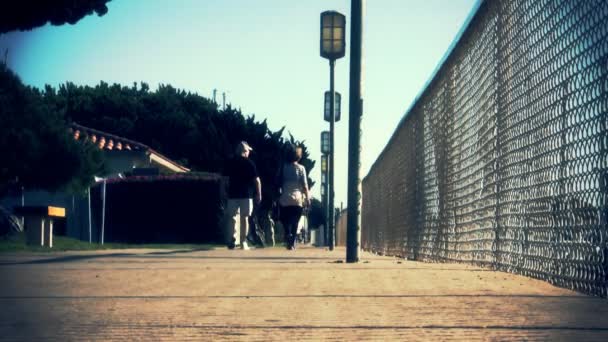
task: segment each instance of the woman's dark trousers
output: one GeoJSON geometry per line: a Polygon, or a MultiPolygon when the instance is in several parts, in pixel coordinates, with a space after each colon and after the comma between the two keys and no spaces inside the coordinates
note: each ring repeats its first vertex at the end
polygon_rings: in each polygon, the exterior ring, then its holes
{"type": "Polygon", "coordinates": [[[284,227],[285,233],[285,242],[288,248],[292,249],[295,248],[295,244],[297,232],[298,224],[302,214],[302,207],[298,206],[281,206],[279,216],[280,216],[280,220],[284,227]]]}

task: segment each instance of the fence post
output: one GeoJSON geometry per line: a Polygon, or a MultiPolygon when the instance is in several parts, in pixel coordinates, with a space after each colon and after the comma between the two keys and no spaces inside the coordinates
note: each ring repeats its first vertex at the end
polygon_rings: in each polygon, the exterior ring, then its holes
{"type": "Polygon", "coordinates": [[[502,52],[505,51],[504,41],[503,39],[504,17],[502,9],[502,3],[495,3],[495,7],[497,17],[495,29],[495,52],[494,57],[496,70],[495,75],[496,108],[495,113],[495,164],[494,168],[495,176],[495,197],[494,230],[494,243],[493,260],[492,264],[495,269],[500,269],[502,264],[501,251],[501,243],[500,239],[501,233],[500,227],[501,187],[502,162],[501,164],[502,151],[501,136],[502,132],[501,128],[503,124],[502,119],[505,109],[503,98],[505,86],[503,78],[504,68],[507,63],[502,52]]]}
{"type": "MultiPolygon", "coordinates": [[[[600,153],[600,160],[602,161],[600,165],[600,201],[599,205],[600,213],[600,234],[604,238],[600,238],[600,250],[603,247],[603,260],[604,282],[604,288],[600,290],[599,295],[604,298],[608,297],[608,138],[608,119],[600,120],[600,128],[603,133],[599,135],[600,153]],[[602,239],[605,246],[601,246],[602,239]]],[[[608,113],[608,57],[606,57],[601,65],[601,76],[603,87],[604,101],[602,101],[602,113],[608,113]]]]}

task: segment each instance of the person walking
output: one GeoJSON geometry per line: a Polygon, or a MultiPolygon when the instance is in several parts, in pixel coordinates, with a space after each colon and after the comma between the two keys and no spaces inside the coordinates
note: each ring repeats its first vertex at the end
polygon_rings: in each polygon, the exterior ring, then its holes
{"type": "Polygon", "coordinates": [[[261,201],[261,182],[257,172],[256,165],[249,157],[250,152],[253,150],[246,141],[241,141],[236,148],[236,153],[235,157],[229,160],[225,168],[224,175],[229,178],[227,212],[227,214],[230,218],[230,227],[232,235],[231,239],[228,244],[229,249],[233,249],[238,242],[243,250],[250,250],[247,242],[247,238],[249,227],[249,218],[252,214],[253,210],[253,193],[252,188],[255,188],[255,200],[258,205],[261,201]]]}
{"type": "Polygon", "coordinates": [[[279,218],[284,228],[286,248],[291,250],[295,249],[298,225],[304,206],[310,206],[310,196],[307,181],[307,176],[305,168],[298,163],[302,156],[302,150],[290,145],[286,151],[285,162],[281,167],[280,174],[280,192],[279,203],[280,209],[279,214],[279,218]]]}

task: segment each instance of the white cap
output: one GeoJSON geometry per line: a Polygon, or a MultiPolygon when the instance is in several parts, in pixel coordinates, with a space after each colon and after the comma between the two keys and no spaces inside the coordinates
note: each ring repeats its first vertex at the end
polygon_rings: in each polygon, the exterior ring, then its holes
{"type": "Polygon", "coordinates": [[[237,151],[240,153],[247,151],[251,151],[253,150],[250,146],[246,141],[242,141],[238,144],[237,149],[237,151]]]}

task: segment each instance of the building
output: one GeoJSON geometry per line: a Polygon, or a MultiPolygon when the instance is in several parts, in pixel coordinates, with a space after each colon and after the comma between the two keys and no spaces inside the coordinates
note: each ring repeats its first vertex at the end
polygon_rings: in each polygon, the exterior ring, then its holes
{"type": "Polygon", "coordinates": [[[135,169],[147,169],[158,170],[158,173],[179,173],[191,171],[189,169],[175,162],[147,146],[141,143],[125,138],[74,123],[69,128],[75,140],[85,143],[90,143],[95,144],[104,152],[108,174],[99,176],[106,178],[116,177],[120,174],[131,172],[135,169]]]}
{"type": "MultiPolygon", "coordinates": [[[[96,144],[99,149],[103,150],[106,164],[106,174],[100,174],[97,179],[114,179],[132,175],[154,175],[184,173],[189,172],[190,170],[147,146],[139,142],[74,123],[69,128],[70,132],[75,140],[84,143],[96,144]]],[[[66,209],[66,218],[64,222],[59,222],[54,230],[56,235],[66,235],[70,237],[86,240],[90,238],[90,234],[82,233],[89,230],[90,224],[90,199],[89,194],[78,195],[61,192],[52,192],[37,190],[22,189],[21,193],[0,199],[0,205],[10,210],[18,206],[51,206],[62,207],[66,209]]]]}

